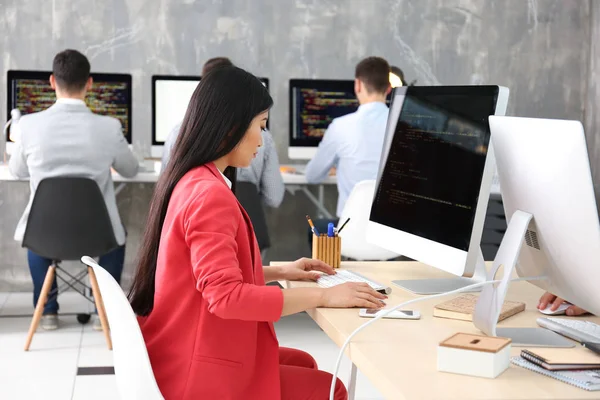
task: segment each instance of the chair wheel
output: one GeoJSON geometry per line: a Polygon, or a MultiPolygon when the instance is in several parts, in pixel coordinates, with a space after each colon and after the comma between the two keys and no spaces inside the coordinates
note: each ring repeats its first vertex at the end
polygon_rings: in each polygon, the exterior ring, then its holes
{"type": "Polygon", "coordinates": [[[91,314],[77,314],[77,319],[80,324],[86,324],[90,321],[91,317],[91,314]]]}

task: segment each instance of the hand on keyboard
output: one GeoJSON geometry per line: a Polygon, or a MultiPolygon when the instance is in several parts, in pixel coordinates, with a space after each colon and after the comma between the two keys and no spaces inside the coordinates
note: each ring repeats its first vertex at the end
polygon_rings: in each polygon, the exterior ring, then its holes
{"type": "MultiPolygon", "coordinates": [[[[550,306],[548,311],[553,312],[557,310],[565,301],[562,299],[548,292],[546,292],[540,299],[538,307],[539,310],[546,310],[547,307],[550,306]]],[[[565,314],[569,316],[576,316],[586,314],[587,312],[579,307],[572,305],[565,309],[565,314]]]]}
{"type": "Polygon", "coordinates": [[[333,308],[351,308],[355,307],[364,308],[374,308],[378,309],[382,308],[387,304],[382,300],[388,297],[372,289],[367,283],[358,283],[350,282],[323,289],[323,296],[322,307],[333,308]]]}
{"type": "Polygon", "coordinates": [[[293,281],[306,280],[310,280],[317,281],[320,276],[321,278],[321,272],[330,275],[334,275],[335,273],[334,269],[327,264],[319,260],[306,258],[302,258],[282,267],[283,271],[283,276],[285,280],[293,281]]]}

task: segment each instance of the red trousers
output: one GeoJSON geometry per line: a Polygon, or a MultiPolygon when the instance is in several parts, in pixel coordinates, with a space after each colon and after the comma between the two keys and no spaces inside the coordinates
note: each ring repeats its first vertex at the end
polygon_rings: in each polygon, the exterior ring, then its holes
{"type": "MultiPolygon", "coordinates": [[[[299,350],[281,347],[280,350],[280,368],[281,396],[282,400],[328,400],[332,378],[332,374],[318,370],[316,360],[309,354],[299,350]]],[[[348,400],[348,395],[346,389],[342,382],[338,379],[336,383],[334,400],[348,400]]]]}

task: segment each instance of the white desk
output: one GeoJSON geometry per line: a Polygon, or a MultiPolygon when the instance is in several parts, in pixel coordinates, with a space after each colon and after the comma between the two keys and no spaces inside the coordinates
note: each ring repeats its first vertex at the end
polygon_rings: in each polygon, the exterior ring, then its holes
{"type": "MultiPolygon", "coordinates": [[[[316,218],[324,218],[333,219],[335,215],[328,211],[324,204],[324,185],[337,185],[337,178],[335,175],[327,177],[323,183],[316,185],[318,189],[318,193],[316,197],[309,189],[309,185],[304,174],[282,172],[281,174],[287,191],[294,196],[298,190],[299,191],[303,192],[308,199],[315,205],[319,212],[316,218]]],[[[294,165],[282,165],[282,167],[289,167],[294,168],[294,165]]]]}
{"type": "MultiPolygon", "coordinates": [[[[308,189],[309,184],[306,180],[305,175],[296,173],[282,173],[282,178],[288,192],[294,196],[297,191],[303,192],[312,203],[316,206],[319,211],[319,217],[333,218],[332,214],[327,210],[324,204],[324,185],[334,185],[338,182],[335,176],[329,176],[322,184],[314,185],[318,187],[318,195],[316,196],[308,189]]],[[[114,182],[118,184],[115,190],[117,195],[123,189],[125,184],[130,183],[156,183],[159,177],[159,173],[155,171],[144,170],[132,178],[126,178],[113,171],[112,176],[114,182]]],[[[20,179],[16,178],[8,171],[8,164],[0,163],[0,181],[26,181],[29,179],[20,179]]],[[[159,167],[156,171],[160,171],[159,167]]]]}
{"type": "MultiPolygon", "coordinates": [[[[436,399],[474,399],[498,400],[503,399],[600,399],[600,392],[589,392],[511,364],[508,370],[495,379],[482,378],[438,372],[436,363],[438,343],[457,332],[480,333],[471,322],[432,317],[433,306],[445,300],[437,298],[406,307],[422,312],[422,320],[380,320],[357,335],[352,341],[346,353],[353,363],[353,368],[359,368],[388,400],[436,399]]],[[[390,283],[393,279],[447,278],[451,275],[416,262],[343,262],[341,267],[359,272],[367,277],[392,287],[392,292],[387,302],[390,306],[417,297],[390,283]]],[[[339,347],[351,333],[368,319],[358,317],[358,309],[336,309],[318,308],[306,311],[323,330],[339,347]]],[[[506,299],[526,303],[527,310],[500,322],[500,327],[537,327],[535,320],[542,315],[535,309],[542,291],[528,282],[512,282],[506,299]]],[[[286,287],[311,287],[317,284],[309,282],[281,282],[286,287]]],[[[600,324],[600,317],[585,316],[584,319],[600,324]]],[[[511,355],[520,355],[521,347],[512,347],[511,355]]],[[[353,393],[353,382],[351,378],[348,392],[353,393]]]]}

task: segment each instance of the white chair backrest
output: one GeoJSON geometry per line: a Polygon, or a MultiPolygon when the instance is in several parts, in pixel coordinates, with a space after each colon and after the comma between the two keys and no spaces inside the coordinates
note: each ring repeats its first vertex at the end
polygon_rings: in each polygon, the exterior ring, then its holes
{"type": "Polygon", "coordinates": [[[375,191],[375,180],[364,180],[355,185],[346,202],[340,219],[338,229],[350,217],[350,222],[346,225],[340,234],[342,241],[341,252],[342,256],[358,260],[388,260],[399,256],[397,254],[367,242],[366,235],[367,226],[371,210],[372,202],[375,191]]]}
{"type": "Polygon", "coordinates": [[[113,346],[113,354],[115,373],[120,397],[124,400],[164,400],[157,385],[152,369],[143,337],[138,322],[126,296],[120,286],[108,272],[96,263],[94,259],[86,256],[80,260],[92,268],[96,276],[110,327],[113,346]]]}

